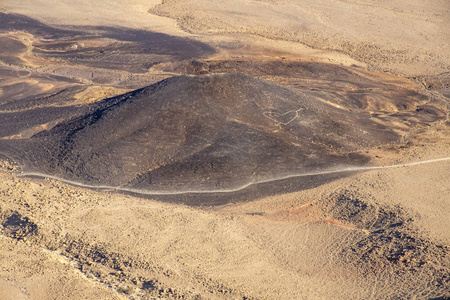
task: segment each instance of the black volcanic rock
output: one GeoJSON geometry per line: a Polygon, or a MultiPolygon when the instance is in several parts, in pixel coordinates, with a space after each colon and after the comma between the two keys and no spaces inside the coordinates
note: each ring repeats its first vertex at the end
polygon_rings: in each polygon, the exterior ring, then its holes
{"type": "Polygon", "coordinates": [[[373,122],[365,115],[359,115],[333,107],[323,102],[324,93],[300,92],[238,74],[211,74],[207,75],[173,77],[150,86],[109,100],[89,114],[62,123],[50,130],[42,132],[27,140],[17,141],[7,141],[9,156],[24,163],[27,170],[44,173],[89,184],[100,185],[123,186],[155,191],[168,191],[232,189],[253,181],[260,181],[287,175],[329,169],[341,165],[358,165],[367,162],[367,158],[354,153],[358,149],[398,140],[399,136],[387,128],[373,122]]]}

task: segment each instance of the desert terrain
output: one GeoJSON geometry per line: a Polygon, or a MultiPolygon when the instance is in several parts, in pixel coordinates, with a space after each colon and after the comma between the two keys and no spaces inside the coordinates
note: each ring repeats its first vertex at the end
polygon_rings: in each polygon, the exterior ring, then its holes
{"type": "Polygon", "coordinates": [[[5,0],[0,3],[0,299],[448,299],[450,295],[450,39],[450,3],[442,0],[410,1],[303,1],[284,0],[243,1],[139,0],[57,1],[52,0],[16,1],[5,0]]]}

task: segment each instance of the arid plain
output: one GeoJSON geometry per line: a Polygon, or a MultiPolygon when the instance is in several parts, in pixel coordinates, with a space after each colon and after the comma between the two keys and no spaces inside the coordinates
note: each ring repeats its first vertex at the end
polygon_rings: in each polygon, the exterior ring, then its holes
{"type": "Polygon", "coordinates": [[[138,0],[58,1],[50,0],[16,1],[4,0],[0,4],[0,299],[447,299],[450,295],[450,38],[450,4],[445,0],[407,1],[328,1],[244,1],[138,0]]]}

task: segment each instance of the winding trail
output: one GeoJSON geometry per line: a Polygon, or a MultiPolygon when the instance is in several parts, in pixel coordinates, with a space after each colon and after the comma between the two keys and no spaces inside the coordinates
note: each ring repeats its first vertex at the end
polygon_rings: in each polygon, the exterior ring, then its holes
{"type": "Polygon", "coordinates": [[[17,176],[22,177],[28,176],[33,177],[47,178],[56,180],[76,186],[94,189],[113,190],[134,193],[144,195],[172,195],[195,194],[231,193],[240,191],[250,186],[260,184],[293,178],[343,173],[352,172],[359,172],[394,168],[414,166],[445,161],[450,161],[450,157],[446,157],[437,159],[425,160],[416,162],[384,166],[353,167],[322,171],[288,175],[275,178],[266,179],[258,181],[251,181],[238,187],[230,189],[208,190],[197,190],[167,191],[156,191],[142,190],[133,188],[109,186],[105,185],[91,185],[78,182],[51,175],[35,172],[30,172],[18,173],[17,176]]]}

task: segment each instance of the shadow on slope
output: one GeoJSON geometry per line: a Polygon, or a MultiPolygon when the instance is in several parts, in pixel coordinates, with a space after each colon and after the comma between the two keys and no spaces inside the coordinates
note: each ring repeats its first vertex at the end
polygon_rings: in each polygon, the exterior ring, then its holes
{"type": "Polygon", "coordinates": [[[125,70],[136,73],[147,71],[149,67],[157,63],[198,58],[215,53],[215,49],[204,43],[188,38],[173,36],[157,32],[119,27],[93,26],[67,26],[60,28],[50,26],[32,18],[17,14],[0,13],[0,32],[6,32],[23,31],[34,35],[35,39],[32,50],[32,54],[42,58],[63,60],[75,64],[107,69],[125,70]],[[92,43],[85,45],[86,41],[97,41],[103,39],[109,39],[107,45],[92,43]]]}

